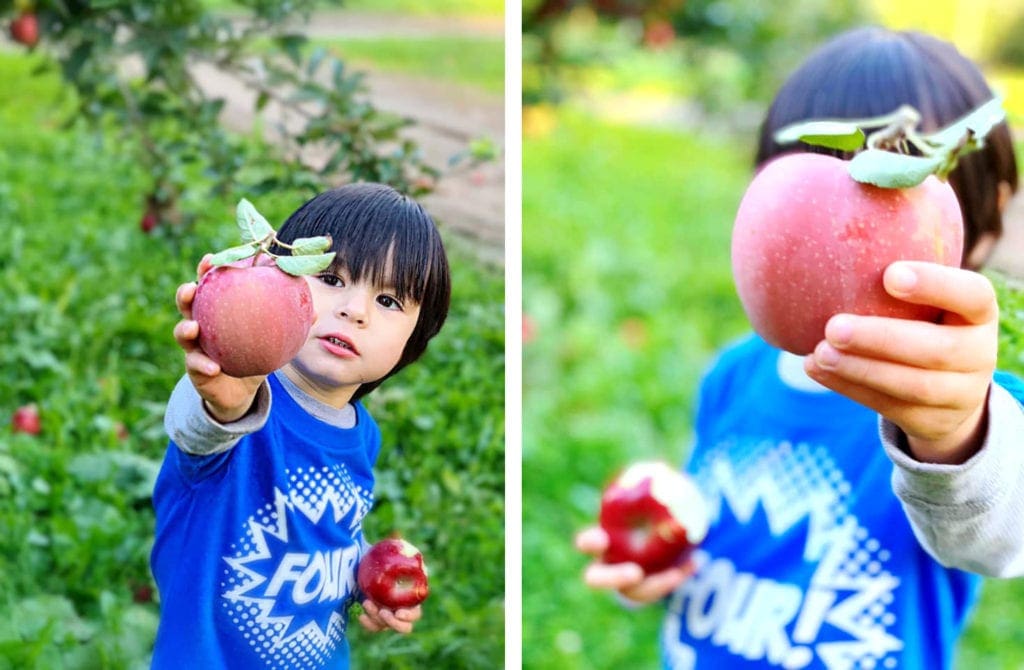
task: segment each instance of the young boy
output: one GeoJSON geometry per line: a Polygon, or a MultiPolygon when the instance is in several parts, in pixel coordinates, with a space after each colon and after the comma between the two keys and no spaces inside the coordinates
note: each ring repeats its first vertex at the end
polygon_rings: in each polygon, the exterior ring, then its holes
{"type": "MultiPolygon", "coordinates": [[[[985,527],[998,523],[980,508],[948,507],[912,527],[893,491],[893,459],[898,463],[896,486],[909,497],[949,475],[943,470],[1003,457],[1024,431],[1023,388],[1010,376],[995,372],[998,310],[991,284],[976,272],[1000,232],[1000,210],[1016,187],[1017,175],[1009,133],[1004,124],[990,134],[984,151],[965,157],[951,179],[964,212],[966,247],[963,270],[916,262],[893,263],[884,274],[886,290],[899,299],[938,306],[945,311],[940,324],[845,314],[833,316],[815,353],[803,359],[773,348],[753,336],[723,351],[702,384],[695,423],[696,441],[687,466],[712,505],[712,527],[690,563],[646,578],[634,564],[590,564],[584,578],[591,587],[615,589],[631,601],[652,602],[670,595],[662,638],[663,661],[667,668],[772,667],[947,668],[980,584],[978,576],[943,566],[927,550],[940,551],[945,530],[985,527]]],[[[867,28],[844,33],[813,53],[780,90],[762,127],[758,165],[791,148],[774,144],[773,132],[789,123],[815,118],[871,118],[910,103],[923,114],[925,132],[951,123],[993,97],[978,69],[948,44],[924,35],[867,28]]],[[[968,551],[980,568],[998,568],[992,553],[1003,554],[1007,547],[973,543],[968,551]]],[[[577,547],[600,556],[608,540],[598,527],[579,534],[577,547]]],[[[942,508],[951,496],[935,492],[924,506],[942,508]]],[[[988,485],[999,478],[987,464],[988,485]]],[[[992,508],[992,495],[974,497],[992,508]]]]}
{"type": "MultiPolygon", "coordinates": [[[[156,537],[151,560],[162,608],[152,668],[347,668],[349,655],[346,633],[348,608],[358,597],[354,572],[365,545],[361,522],[373,505],[374,464],[380,449],[380,431],[359,400],[392,374],[419,358],[446,318],[450,299],[450,275],[444,248],[432,220],[416,202],[381,184],[353,184],[323,193],[300,207],[283,225],[278,236],[285,244],[302,237],[331,235],[336,258],[330,269],[306,279],[311,290],[316,320],[302,349],[287,365],[267,377],[232,378],[198,347],[198,324],[190,318],[196,283],[180,285],[176,300],[183,317],[173,334],[185,353],[186,373],[172,393],[164,423],[171,440],[155,489],[156,537]]],[[[419,607],[392,612],[364,599],[361,623],[370,631],[410,632],[422,613],[419,607]]],[[[199,265],[200,276],[211,268],[206,257],[199,265]]]]}

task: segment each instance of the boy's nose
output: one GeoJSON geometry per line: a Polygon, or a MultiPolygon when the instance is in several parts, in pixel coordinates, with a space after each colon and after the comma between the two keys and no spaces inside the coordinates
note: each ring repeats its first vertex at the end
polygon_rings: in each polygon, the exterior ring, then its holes
{"type": "Polygon", "coordinates": [[[369,313],[369,304],[370,296],[368,292],[354,287],[351,291],[346,291],[338,306],[338,312],[341,317],[351,320],[360,325],[364,325],[367,321],[367,317],[369,313]]]}

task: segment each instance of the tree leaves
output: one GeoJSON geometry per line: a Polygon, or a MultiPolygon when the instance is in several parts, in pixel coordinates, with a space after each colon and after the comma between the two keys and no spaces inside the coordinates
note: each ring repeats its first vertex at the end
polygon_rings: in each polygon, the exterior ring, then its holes
{"type": "Polygon", "coordinates": [[[793,124],[786,126],[775,133],[774,138],[777,143],[784,144],[799,142],[845,151],[855,151],[863,146],[865,141],[865,134],[855,123],[849,122],[829,120],[822,120],[793,124]]]}
{"type": "Polygon", "coordinates": [[[313,274],[322,271],[331,265],[335,256],[335,252],[328,252],[332,243],[330,236],[321,236],[295,239],[291,245],[278,241],[276,231],[248,200],[243,197],[236,206],[236,221],[244,244],[228,248],[215,253],[210,260],[211,264],[216,267],[248,258],[262,252],[273,258],[278,268],[287,273],[296,276],[313,274]],[[275,245],[289,249],[291,255],[279,255],[270,251],[275,245]]]}
{"type": "Polygon", "coordinates": [[[275,260],[278,267],[283,271],[296,276],[314,274],[322,271],[329,267],[335,256],[334,252],[324,254],[301,256],[278,256],[275,260]]]}

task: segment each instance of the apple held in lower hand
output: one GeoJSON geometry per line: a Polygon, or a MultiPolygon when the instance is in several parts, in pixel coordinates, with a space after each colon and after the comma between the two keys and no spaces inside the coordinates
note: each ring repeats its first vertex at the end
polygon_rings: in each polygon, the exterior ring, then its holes
{"type": "Polygon", "coordinates": [[[357,572],[357,582],[359,587],[366,596],[376,603],[393,610],[414,607],[424,601],[429,594],[428,573],[422,554],[415,546],[403,539],[391,538],[378,542],[362,557],[357,572]]]}
{"type": "Polygon", "coordinates": [[[853,180],[846,161],[822,154],[796,153],[773,159],[755,176],[744,195],[735,220],[732,241],[732,264],[738,294],[754,329],[770,344],[800,355],[810,353],[823,338],[827,319],[839,312],[934,321],[939,315],[935,308],[902,302],[885,293],[882,276],[887,265],[898,260],[921,260],[959,267],[962,259],[963,229],[961,210],[953,188],[933,176],[910,188],[883,188],[853,180]]]}
{"type": "Polygon", "coordinates": [[[605,490],[601,499],[600,524],[608,536],[609,544],[602,560],[607,563],[636,562],[648,574],[662,571],[676,565],[687,556],[692,549],[703,541],[709,527],[709,515],[707,506],[699,490],[689,476],[663,462],[639,462],[628,466],[605,490]]]}

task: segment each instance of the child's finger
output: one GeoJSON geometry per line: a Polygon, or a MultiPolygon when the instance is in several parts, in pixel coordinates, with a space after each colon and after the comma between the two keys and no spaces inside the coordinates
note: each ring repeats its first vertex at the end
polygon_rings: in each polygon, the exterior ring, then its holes
{"type": "Polygon", "coordinates": [[[176,292],[176,304],[179,311],[186,320],[191,320],[192,316],[191,309],[197,285],[194,281],[179,286],[176,292]]]}
{"type": "Polygon", "coordinates": [[[584,572],[584,581],[590,588],[622,590],[637,586],[644,578],[643,570],[638,564],[630,562],[615,564],[610,564],[595,562],[588,565],[584,572]]]}
{"type": "Polygon", "coordinates": [[[202,258],[197,266],[197,282],[207,272],[213,268],[213,266],[210,261],[214,254],[207,253],[202,258]]]}
{"type": "Polygon", "coordinates": [[[196,347],[196,341],[198,337],[198,323],[193,320],[187,320],[183,319],[176,324],[173,331],[173,335],[175,339],[182,348],[188,351],[196,347]]]}
{"type": "Polygon", "coordinates": [[[984,275],[971,271],[939,264],[917,261],[899,261],[889,265],[884,272],[883,280],[886,291],[898,299],[917,304],[930,305],[960,316],[967,323],[979,324],[994,321],[998,316],[998,306],[992,284],[984,275]]]}
{"type": "Polygon", "coordinates": [[[835,358],[837,352],[844,354],[856,354],[864,357],[888,360],[923,369],[971,372],[995,367],[996,348],[994,335],[991,329],[983,326],[948,326],[918,320],[847,314],[837,314],[826,323],[825,339],[834,351],[825,351],[820,343],[816,353],[828,353],[835,358]]]}
{"type": "Polygon", "coordinates": [[[386,628],[386,626],[364,612],[359,615],[359,622],[367,631],[377,633],[375,632],[380,632],[386,628]]]}
{"type": "Polygon", "coordinates": [[[208,377],[216,376],[220,371],[220,366],[199,349],[195,348],[186,352],[185,361],[186,371],[192,374],[208,377]]]}
{"type": "Polygon", "coordinates": [[[395,617],[400,620],[406,622],[413,623],[419,620],[422,615],[422,608],[418,604],[416,607],[410,608],[400,608],[394,612],[395,617]]]}
{"type": "Polygon", "coordinates": [[[629,599],[641,602],[651,602],[661,599],[674,590],[693,574],[692,567],[684,566],[677,568],[673,568],[647,576],[638,586],[622,590],[622,594],[629,599]]]}
{"type": "Polygon", "coordinates": [[[597,525],[583,530],[578,533],[575,538],[575,545],[578,551],[595,556],[599,555],[607,549],[608,543],[607,533],[597,525]]]}
{"type": "Polygon", "coordinates": [[[390,610],[382,607],[379,611],[379,617],[383,620],[387,627],[401,634],[407,634],[412,632],[414,623],[401,620],[390,610]]]}

